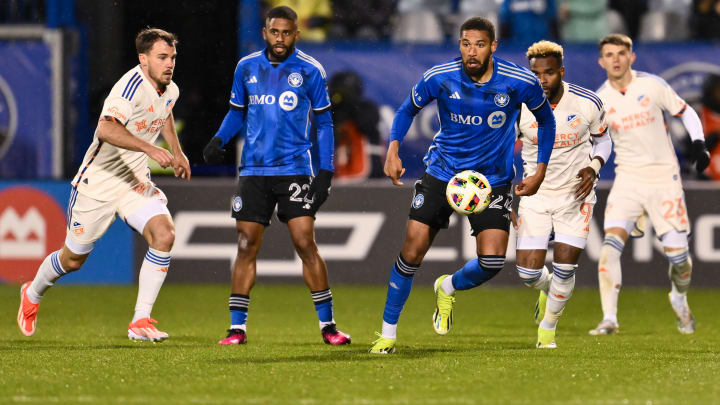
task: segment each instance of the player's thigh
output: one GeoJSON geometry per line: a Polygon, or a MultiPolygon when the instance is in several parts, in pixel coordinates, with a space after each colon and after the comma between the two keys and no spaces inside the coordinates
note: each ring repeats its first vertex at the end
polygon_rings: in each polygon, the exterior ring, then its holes
{"type": "Polygon", "coordinates": [[[547,250],[549,238],[552,230],[551,203],[545,195],[537,194],[532,196],[525,196],[521,197],[518,209],[518,225],[516,246],[518,251],[523,250],[547,250]]]}
{"type": "Polygon", "coordinates": [[[476,236],[482,232],[489,230],[499,230],[509,234],[510,224],[511,224],[510,215],[513,198],[511,188],[508,184],[507,186],[494,187],[491,196],[491,202],[484,211],[477,214],[472,214],[468,216],[472,231],[472,236],[476,236]]]}
{"type": "Polygon", "coordinates": [[[315,218],[316,211],[312,203],[313,201],[308,194],[312,180],[310,176],[306,175],[295,175],[293,176],[278,176],[273,178],[272,191],[274,198],[277,202],[278,209],[277,216],[281,222],[286,223],[292,219],[302,217],[306,217],[315,218]]]}
{"type": "Polygon", "coordinates": [[[436,230],[448,228],[450,215],[454,212],[447,201],[446,194],[447,183],[426,173],[423,177],[415,182],[413,195],[409,215],[410,220],[424,224],[431,228],[436,230]]]}
{"type": "Polygon", "coordinates": [[[649,218],[657,235],[663,235],[673,229],[679,232],[689,232],[690,228],[684,194],[682,189],[679,185],[675,187],[661,188],[657,189],[652,193],[648,193],[646,209],[649,218]]]}
{"type": "Polygon", "coordinates": [[[646,192],[640,187],[636,185],[620,184],[615,183],[609,194],[605,211],[604,229],[615,228],[624,228],[628,234],[632,230],[635,222],[643,214],[646,197],[645,196],[646,192]]]}
{"type": "Polygon", "coordinates": [[[164,216],[166,220],[156,220],[151,222],[156,227],[162,225],[166,225],[169,219],[170,230],[172,233],[172,223],[171,216],[167,208],[167,199],[164,193],[152,183],[148,182],[137,186],[122,195],[117,204],[117,211],[119,216],[133,229],[141,235],[146,235],[145,229],[152,219],[158,216],[164,216]]]}
{"type": "Polygon", "coordinates": [[[65,244],[68,250],[79,256],[87,255],[92,251],[95,242],[103,236],[115,219],[116,212],[116,201],[102,201],[96,200],[78,193],[76,190],[72,190],[69,203],[68,214],[68,226],[65,244]]]}
{"type": "Polygon", "coordinates": [[[573,194],[570,194],[557,197],[555,201],[558,208],[552,213],[552,224],[554,231],[554,239],[555,243],[560,243],[574,247],[581,250],[585,248],[588,235],[590,230],[591,220],[595,204],[593,198],[582,201],[575,201],[573,194]]]}
{"type": "Polygon", "coordinates": [[[272,184],[274,177],[264,176],[239,176],[236,191],[231,203],[231,216],[237,221],[252,222],[261,224],[269,227],[274,209],[277,202],[272,192],[272,184]]]}
{"type": "Polygon", "coordinates": [[[419,221],[409,219],[407,224],[406,235],[402,248],[401,253],[404,260],[410,263],[420,265],[439,230],[419,221]]]}

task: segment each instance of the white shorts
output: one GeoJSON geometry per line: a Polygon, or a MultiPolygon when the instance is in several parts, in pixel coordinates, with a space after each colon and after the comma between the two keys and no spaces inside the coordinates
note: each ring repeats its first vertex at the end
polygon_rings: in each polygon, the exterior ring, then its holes
{"type": "Polygon", "coordinates": [[[115,200],[107,201],[101,201],[79,194],[75,188],[71,192],[68,210],[68,229],[65,243],[75,254],[86,254],[91,251],[95,242],[103,236],[115,219],[116,214],[138,233],[142,234],[146,223],[154,216],[163,214],[170,215],[166,207],[167,199],[163,192],[152,183],[148,182],[134,187],[115,200]]]}
{"type": "Polygon", "coordinates": [[[517,249],[524,250],[547,250],[550,234],[554,231],[554,241],[584,249],[589,232],[590,223],[596,199],[594,191],[582,202],[574,200],[574,192],[571,190],[567,192],[552,194],[536,194],[532,196],[523,196],[520,201],[518,215],[517,249]]]}
{"type": "Polygon", "coordinates": [[[656,234],[661,236],[673,229],[679,232],[689,232],[690,228],[682,186],[680,182],[671,183],[666,187],[651,187],[628,183],[616,180],[609,194],[605,214],[604,229],[619,227],[627,230],[632,228],[636,220],[646,211],[656,234]]]}

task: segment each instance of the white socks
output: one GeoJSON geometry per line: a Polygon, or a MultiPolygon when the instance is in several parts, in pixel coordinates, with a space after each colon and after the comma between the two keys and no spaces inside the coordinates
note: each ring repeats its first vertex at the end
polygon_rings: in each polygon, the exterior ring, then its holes
{"type": "Polygon", "coordinates": [[[450,276],[445,278],[441,283],[441,287],[444,292],[448,295],[452,295],[455,293],[455,289],[452,283],[452,275],[450,276]]]}
{"type": "Polygon", "coordinates": [[[140,319],[150,317],[153,306],[158,294],[167,274],[170,261],[170,252],[164,252],[149,248],[141,267],[138,280],[138,295],[135,308],[135,312],[132,323],[140,319]]]}
{"type": "Polygon", "coordinates": [[[692,262],[687,249],[681,251],[665,252],[670,262],[669,271],[669,275],[672,285],[672,294],[675,296],[681,296],[686,294],[690,285],[692,270],[692,262]]]}
{"type": "Polygon", "coordinates": [[[47,256],[41,264],[37,272],[35,277],[30,286],[26,291],[27,296],[30,301],[35,304],[40,303],[45,292],[51,287],[52,287],[59,278],[67,273],[62,267],[59,258],[59,250],[47,256]]]}
{"type": "Polygon", "coordinates": [[[617,312],[618,298],[622,281],[620,258],[624,247],[624,243],[620,237],[612,234],[607,234],[602,245],[598,267],[598,274],[599,284],[603,314],[603,319],[611,321],[617,324],[617,312]]]}
{"type": "Polygon", "coordinates": [[[382,330],[381,335],[385,338],[396,339],[397,324],[390,324],[384,321],[383,320],[382,326],[382,330]]]}
{"type": "Polygon", "coordinates": [[[541,322],[540,327],[544,329],[555,330],[557,322],[573,292],[575,284],[575,276],[577,264],[553,263],[553,275],[551,279],[548,291],[546,309],[543,320],[541,322]]]}
{"type": "Polygon", "coordinates": [[[552,276],[549,271],[544,265],[541,269],[528,269],[520,266],[516,266],[519,277],[521,278],[526,286],[547,292],[549,287],[552,276]]]}

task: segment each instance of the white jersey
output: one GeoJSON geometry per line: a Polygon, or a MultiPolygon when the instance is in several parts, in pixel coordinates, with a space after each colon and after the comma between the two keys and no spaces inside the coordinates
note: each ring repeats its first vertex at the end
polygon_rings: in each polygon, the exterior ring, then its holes
{"type": "MultiPolygon", "coordinates": [[[[573,189],[581,180],[577,175],[578,171],[590,165],[592,146],[589,137],[603,135],[607,129],[603,105],[599,97],[591,91],[570,83],[562,82],[564,91],[559,103],[554,107],[553,112],[556,122],[556,135],[552,153],[548,164],[545,178],[540,187],[538,192],[573,189]]],[[[537,139],[538,125],[533,114],[524,104],[519,124],[520,138],[523,143],[522,153],[525,177],[534,174],[537,169],[537,139]]]]}
{"type": "MultiPolygon", "coordinates": [[[[179,89],[173,81],[168,85],[164,93],[160,95],[138,65],[126,73],[114,86],[105,101],[100,117],[106,119],[111,119],[123,125],[132,134],[150,143],[154,143],[179,96],[179,89]]],[[[143,153],[120,148],[98,139],[96,130],[94,138],[72,183],[79,193],[100,201],[107,201],[115,199],[123,192],[141,183],[149,182],[150,176],[147,160],[147,156],[143,153]]]]}
{"type": "Polygon", "coordinates": [[[648,73],[632,71],[632,80],[624,91],[613,88],[607,80],[597,91],[605,106],[610,126],[610,131],[615,151],[616,181],[645,184],[666,184],[679,180],[679,164],[664,119],[663,110],[675,115],[682,113],[687,105],[662,78],[648,73]]]}

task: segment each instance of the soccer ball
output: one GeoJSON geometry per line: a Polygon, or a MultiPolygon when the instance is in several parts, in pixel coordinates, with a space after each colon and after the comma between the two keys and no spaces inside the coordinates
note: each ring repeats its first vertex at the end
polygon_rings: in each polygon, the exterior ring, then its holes
{"type": "Polygon", "coordinates": [[[470,170],[465,170],[452,177],[447,186],[446,191],[446,198],[451,207],[457,212],[463,215],[467,215],[480,213],[490,204],[492,189],[489,182],[485,176],[480,173],[470,170]]]}

